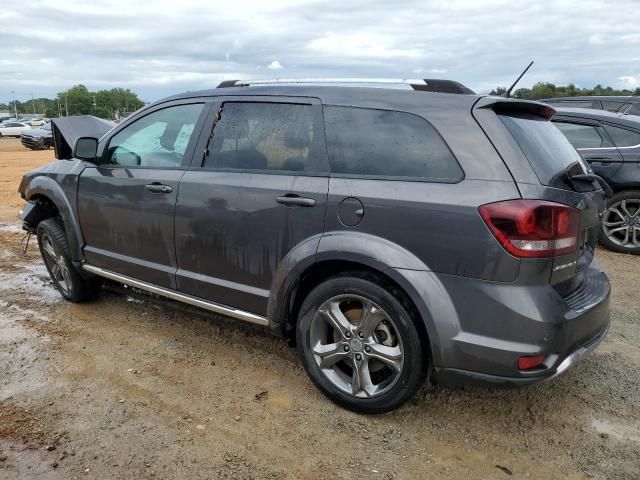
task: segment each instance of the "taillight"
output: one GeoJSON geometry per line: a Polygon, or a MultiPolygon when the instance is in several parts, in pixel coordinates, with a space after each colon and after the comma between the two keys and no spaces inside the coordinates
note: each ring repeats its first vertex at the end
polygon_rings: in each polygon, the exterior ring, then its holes
{"type": "Polygon", "coordinates": [[[578,243],[580,220],[580,213],[578,209],[557,203],[539,200],[510,200],[480,206],[479,210],[482,217],[499,242],[508,252],[517,257],[531,258],[548,257],[570,253],[576,250],[578,243]]]}

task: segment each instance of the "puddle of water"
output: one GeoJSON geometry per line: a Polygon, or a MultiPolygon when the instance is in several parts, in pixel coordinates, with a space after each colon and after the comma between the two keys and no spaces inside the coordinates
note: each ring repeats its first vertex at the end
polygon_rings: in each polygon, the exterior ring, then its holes
{"type": "Polygon", "coordinates": [[[22,233],[24,232],[19,224],[10,224],[0,223],[0,232],[15,233],[22,233]]]}
{"type": "MultiPolygon", "coordinates": [[[[30,449],[22,444],[0,440],[0,452],[8,458],[2,462],[4,469],[4,473],[10,478],[47,480],[61,478],[60,476],[49,463],[45,462],[37,450],[30,449]]],[[[4,475],[0,472],[0,476],[4,475]]]]}
{"type": "Polygon", "coordinates": [[[627,425],[619,424],[606,420],[594,418],[592,421],[592,426],[598,433],[610,435],[609,436],[621,441],[631,441],[640,443],[640,425],[627,425]]]}
{"type": "Polygon", "coordinates": [[[7,303],[9,295],[19,295],[21,300],[25,299],[32,302],[49,305],[57,303],[61,301],[61,297],[59,293],[51,283],[48,273],[44,264],[30,264],[23,266],[20,270],[13,272],[0,272],[0,295],[7,303]]]}

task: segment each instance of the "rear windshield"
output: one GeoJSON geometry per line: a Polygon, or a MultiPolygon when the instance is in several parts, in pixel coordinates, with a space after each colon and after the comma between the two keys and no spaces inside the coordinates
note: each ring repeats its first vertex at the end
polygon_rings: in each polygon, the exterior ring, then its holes
{"type": "Polygon", "coordinates": [[[585,173],[589,170],[584,160],[555,125],[550,121],[541,117],[527,114],[513,115],[503,115],[498,115],[516,141],[527,158],[540,181],[543,185],[554,186],[562,186],[561,178],[564,171],[568,166],[577,161],[581,164],[585,173]]]}

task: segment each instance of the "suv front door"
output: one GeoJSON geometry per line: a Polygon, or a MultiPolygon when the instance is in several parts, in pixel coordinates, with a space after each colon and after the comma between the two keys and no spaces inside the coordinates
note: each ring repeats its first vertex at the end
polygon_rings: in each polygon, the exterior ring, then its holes
{"type": "Polygon", "coordinates": [[[304,242],[314,253],[323,230],[328,188],[328,167],[320,101],[310,98],[246,97],[227,97],[211,109],[211,117],[205,130],[212,133],[208,136],[203,135],[191,169],[181,179],[176,211],[177,283],[179,291],[265,316],[271,282],[276,269],[294,247],[304,242]]]}
{"type": "Polygon", "coordinates": [[[87,263],[127,276],[167,288],[175,288],[175,263],[174,216],[179,181],[191,160],[193,150],[206,115],[204,102],[163,104],[144,113],[131,122],[128,122],[106,139],[99,165],[86,168],[80,176],[78,191],[78,215],[85,242],[84,252],[87,263]]]}

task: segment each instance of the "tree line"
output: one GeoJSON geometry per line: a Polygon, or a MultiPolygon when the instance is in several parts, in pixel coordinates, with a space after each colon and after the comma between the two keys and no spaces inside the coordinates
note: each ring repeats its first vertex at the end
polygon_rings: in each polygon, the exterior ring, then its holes
{"type": "MultiPolygon", "coordinates": [[[[564,86],[557,86],[552,83],[540,82],[535,84],[532,88],[519,88],[514,90],[510,95],[515,98],[532,100],[546,98],[576,96],[617,96],[640,95],[640,87],[634,90],[624,89],[615,89],[609,86],[605,87],[599,84],[591,88],[580,88],[572,84],[564,86]]],[[[496,95],[501,96],[505,94],[507,89],[504,87],[497,87],[490,92],[490,95],[496,95]]]]}
{"type": "Polygon", "coordinates": [[[4,104],[0,103],[0,110],[5,110],[13,113],[17,109],[18,114],[32,114],[43,115],[50,118],[62,116],[81,115],[88,114],[107,119],[113,119],[117,113],[132,112],[142,107],[145,103],[133,92],[129,89],[119,88],[114,88],[107,90],[89,91],[86,86],[80,84],[69,89],[58,93],[55,98],[36,98],[23,102],[16,100],[4,104]]]}

